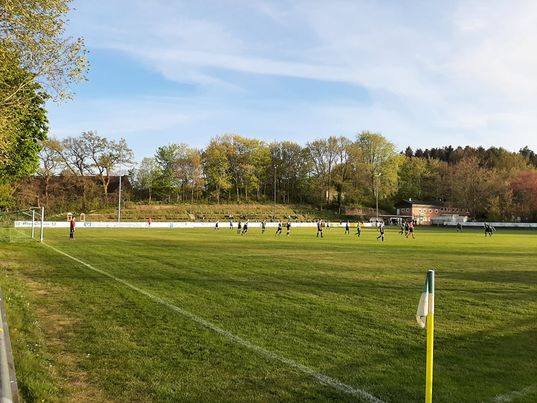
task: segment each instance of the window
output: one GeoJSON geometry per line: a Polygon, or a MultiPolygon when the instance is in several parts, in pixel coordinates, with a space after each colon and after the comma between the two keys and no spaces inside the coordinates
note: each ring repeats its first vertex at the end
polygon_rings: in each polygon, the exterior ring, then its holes
{"type": "Polygon", "coordinates": [[[438,213],[438,209],[435,209],[435,213],[438,213]]]}
{"type": "Polygon", "coordinates": [[[429,213],[432,213],[432,209],[429,209],[429,213]]]}

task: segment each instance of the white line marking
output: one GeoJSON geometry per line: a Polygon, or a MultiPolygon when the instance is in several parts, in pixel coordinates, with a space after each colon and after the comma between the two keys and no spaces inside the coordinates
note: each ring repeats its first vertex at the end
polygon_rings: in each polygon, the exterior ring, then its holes
{"type": "Polygon", "coordinates": [[[517,398],[523,397],[534,391],[537,391],[537,385],[534,384],[522,389],[518,391],[513,391],[506,394],[496,396],[492,401],[496,403],[496,402],[500,403],[501,402],[510,402],[517,398]]]}
{"type": "Polygon", "coordinates": [[[367,402],[376,403],[384,403],[383,401],[363,390],[355,388],[336,379],[318,372],[304,365],[262,347],[256,345],[217,326],[194,314],[133,285],[128,282],[102,270],[98,269],[91,265],[56,248],[46,243],[42,244],[65,256],[81,264],[94,271],[110,278],[124,285],[158,303],[184,316],[226,338],[235,343],[271,359],[285,364],[315,379],[321,383],[332,387],[340,391],[360,398],[367,402]]]}

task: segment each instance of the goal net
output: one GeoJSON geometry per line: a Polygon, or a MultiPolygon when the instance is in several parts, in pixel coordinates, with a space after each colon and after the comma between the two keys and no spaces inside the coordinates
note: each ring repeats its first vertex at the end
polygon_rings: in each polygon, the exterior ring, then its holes
{"type": "Polygon", "coordinates": [[[30,241],[33,239],[42,241],[44,235],[43,220],[44,208],[30,208],[16,211],[0,211],[0,243],[4,243],[30,241]]]}

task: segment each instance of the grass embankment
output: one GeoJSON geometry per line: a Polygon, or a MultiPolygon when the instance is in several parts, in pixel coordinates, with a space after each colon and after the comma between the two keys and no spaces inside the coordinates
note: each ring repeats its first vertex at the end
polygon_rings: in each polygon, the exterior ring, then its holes
{"type": "MultiPolygon", "coordinates": [[[[341,216],[336,214],[331,210],[320,210],[311,206],[303,205],[271,204],[260,204],[256,203],[244,204],[222,204],[218,205],[181,203],[177,204],[145,204],[127,203],[122,209],[122,221],[145,221],[149,216],[154,221],[213,221],[217,220],[224,221],[232,219],[236,221],[241,219],[273,221],[291,219],[299,221],[311,221],[318,218],[340,220],[341,216]]],[[[104,221],[117,220],[117,209],[109,208],[86,214],[86,221],[104,221]]],[[[63,215],[55,218],[65,219],[63,215]]]]}
{"type": "MultiPolygon", "coordinates": [[[[524,390],[511,401],[528,402],[536,401],[537,357],[537,234],[501,231],[486,239],[479,230],[457,234],[451,231],[418,229],[417,239],[405,239],[390,229],[384,243],[377,241],[374,230],[365,230],[360,238],[343,235],[343,229],[332,228],[319,240],[311,230],[292,230],[292,237],[275,237],[272,229],[261,235],[259,228],[242,237],[229,230],[78,230],[76,241],[68,241],[66,230],[47,230],[47,243],[163,300],[188,311],[252,343],[390,402],[423,401],[426,333],[417,327],[414,316],[426,269],[437,268],[435,376],[434,402],[488,402],[501,395],[524,390]]],[[[20,293],[32,299],[27,312],[38,320],[28,338],[37,337],[46,359],[34,357],[47,389],[33,388],[36,399],[52,395],[61,400],[158,401],[188,401],[357,400],[285,365],[237,344],[131,288],[43,246],[27,243],[3,247],[10,259],[4,267],[3,285],[5,294],[11,293],[12,283],[21,288],[20,293]]],[[[14,348],[19,356],[27,351],[28,345],[12,334],[14,348]]],[[[11,321],[20,303],[7,303],[11,321]]],[[[28,370],[18,368],[20,378],[28,370]]]]}

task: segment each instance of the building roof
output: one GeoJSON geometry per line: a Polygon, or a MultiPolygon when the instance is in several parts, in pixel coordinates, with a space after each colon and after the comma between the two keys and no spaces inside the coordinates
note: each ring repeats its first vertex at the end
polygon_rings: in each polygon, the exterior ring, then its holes
{"type": "Polygon", "coordinates": [[[410,199],[406,200],[402,200],[394,204],[396,208],[403,207],[410,207],[414,205],[420,205],[436,207],[452,207],[464,209],[463,207],[456,205],[452,203],[439,200],[437,201],[431,201],[415,200],[410,199]]]}

